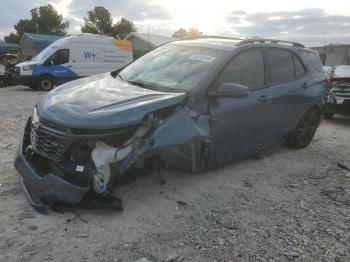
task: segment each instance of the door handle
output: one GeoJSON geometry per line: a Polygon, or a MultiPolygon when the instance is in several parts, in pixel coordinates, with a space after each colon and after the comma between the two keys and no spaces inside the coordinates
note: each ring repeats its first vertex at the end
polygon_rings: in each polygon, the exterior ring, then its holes
{"type": "Polygon", "coordinates": [[[71,68],[73,66],[70,65],[65,66],[71,68]]]}
{"type": "Polygon", "coordinates": [[[307,89],[309,86],[309,84],[305,82],[302,84],[302,88],[305,89],[307,89]]]}
{"type": "Polygon", "coordinates": [[[263,95],[259,97],[258,100],[259,102],[266,103],[271,103],[273,99],[273,97],[268,95],[263,95]]]}

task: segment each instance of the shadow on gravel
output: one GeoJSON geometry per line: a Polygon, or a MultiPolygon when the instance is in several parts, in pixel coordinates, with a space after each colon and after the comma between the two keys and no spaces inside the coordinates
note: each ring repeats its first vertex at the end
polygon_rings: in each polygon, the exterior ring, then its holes
{"type": "Polygon", "coordinates": [[[326,120],[323,120],[337,125],[346,126],[350,126],[350,117],[342,116],[335,116],[334,118],[326,120]]]}

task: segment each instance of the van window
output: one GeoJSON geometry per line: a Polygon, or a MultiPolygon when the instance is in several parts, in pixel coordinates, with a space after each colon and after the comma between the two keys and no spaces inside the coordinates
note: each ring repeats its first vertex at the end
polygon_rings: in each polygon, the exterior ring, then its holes
{"type": "Polygon", "coordinates": [[[268,56],[270,66],[271,76],[271,83],[273,84],[287,82],[295,79],[294,64],[292,56],[292,53],[288,51],[280,49],[267,49],[266,52],[268,56]]]}
{"type": "Polygon", "coordinates": [[[70,55],[69,49],[61,49],[56,51],[49,59],[50,60],[52,61],[52,64],[57,65],[59,65],[64,64],[69,62],[69,53],[70,55]]]}
{"type": "Polygon", "coordinates": [[[262,51],[259,49],[249,49],[251,50],[244,51],[237,56],[230,62],[228,64],[223,71],[218,80],[218,84],[223,83],[233,83],[240,84],[246,86],[251,90],[255,90],[263,87],[265,83],[264,70],[264,61],[262,51]]]}
{"type": "Polygon", "coordinates": [[[324,72],[324,70],[321,59],[320,58],[317,53],[306,51],[299,51],[300,54],[310,63],[313,68],[320,72],[324,72]]]}

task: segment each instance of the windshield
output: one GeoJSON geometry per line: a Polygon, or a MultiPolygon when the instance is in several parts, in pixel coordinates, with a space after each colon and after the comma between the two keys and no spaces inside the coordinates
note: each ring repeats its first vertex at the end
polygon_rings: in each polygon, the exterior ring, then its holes
{"type": "Polygon", "coordinates": [[[155,87],[163,91],[181,91],[188,92],[195,88],[198,84],[215,64],[224,56],[225,51],[199,47],[182,46],[180,45],[169,44],[158,48],[137,60],[121,71],[120,76],[124,81],[129,81],[133,83],[142,83],[142,84],[155,87]]]}
{"type": "Polygon", "coordinates": [[[33,58],[32,57],[32,61],[41,61],[45,60],[56,51],[58,47],[56,46],[51,46],[51,45],[47,47],[38,54],[33,58]]]}

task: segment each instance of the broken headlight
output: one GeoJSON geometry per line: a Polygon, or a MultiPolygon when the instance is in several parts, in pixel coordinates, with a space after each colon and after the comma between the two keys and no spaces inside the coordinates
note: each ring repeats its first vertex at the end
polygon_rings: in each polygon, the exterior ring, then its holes
{"type": "Polygon", "coordinates": [[[34,124],[39,122],[39,116],[38,118],[36,107],[34,107],[32,115],[32,123],[34,124]]]}

